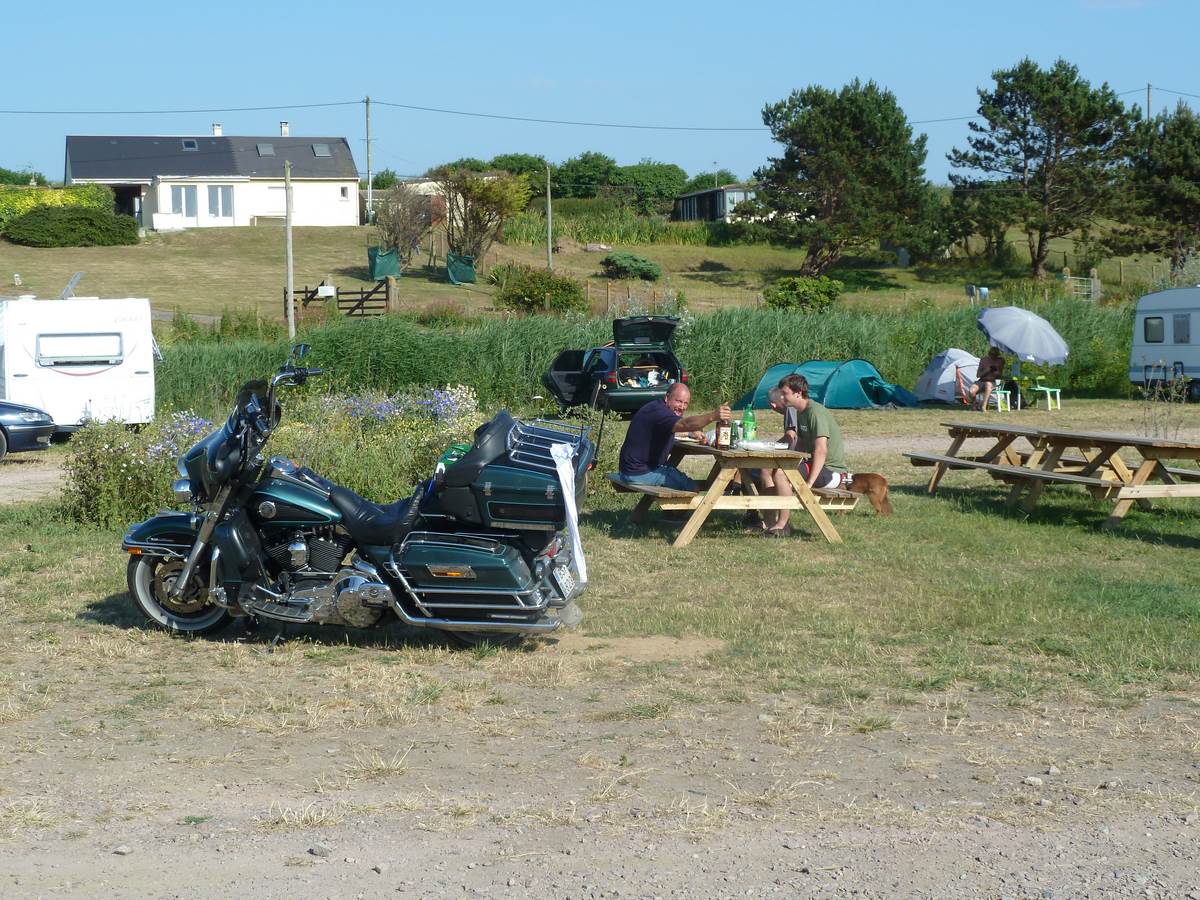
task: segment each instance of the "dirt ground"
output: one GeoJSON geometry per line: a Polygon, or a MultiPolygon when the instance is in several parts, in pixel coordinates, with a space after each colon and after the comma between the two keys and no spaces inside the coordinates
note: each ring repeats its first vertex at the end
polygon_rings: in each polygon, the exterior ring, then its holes
{"type": "MultiPolygon", "coordinates": [[[[93,630],[79,624],[134,625],[127,597],[118,594],[99,600],[64,600],[62,624],[22,630],[0,657],[0,897],[234,898],[519,897],[1200,897],[1200,695],[1185,693],[1098,705],[1069,697],[1021,705],[974,689],[940,690],[902,706],[889,697],[810,703],[792,695],[728,690],[721,670],[704,662],[719,642],[657,637],[599,639],[582,634],[531,643],[518,652],[476,653],[433,648],[399,627],[385,634],[391,647],[334,629],[320,635],[290,634],[275,648],[268,633],[233,629],[213,639],[188,643],[133,627],[93,630]]],[[[57,457],[28,455],[0,462],[0,503],[48,496],[60,477],[57,457]]],[[[851,449],[891,449],[884,437],[851,449]]],[[[945,438],[930,437],[928,450],[942,450],[945,438]]]]}
{"type": "Polygon", "coordinates": [[[62,454],[43,451],[7,455],[0,463],[0,503],[7,503],[38,500],[52,495],[57,491],[61,476],[62,454]]]}
{"type": "Polygon", "coordinates": [[[43,694],[59,655],[73,657],[69,641],[21,648],[24,670],[4,666],[4,678],[26,679],[25,698],[0,714],[0,895],[7,897],[339,898],[392,896],[599,897],[865,896],[982,897],[1195,897],[1200,846],[1195,794],[1200,775],[1196,698],[1106,709],[1062,703],[1015,709],[977,693],[940,694],[885,721],[872,719],[870,704],[809,707],[783,695],[721,699],[700,663],[713,642],[654,639],[597,640],[571,636],[468,665],[421,665],[421,678],[438,677],[448,686],[435,703],[395,695],[383,720],[367,714],[363,699],[404,683],[411,671],[346,650],[346,664],[313,672],[292,644],[271,653],[262,639],[188,644],[204,661],[225,660],[197,683],[183,673],[148,670],[163,638],[135,632],[91,641],[92,666],[43,694]],[[623,692],[648,663],[661,672],[696,671],[694,690],[675,702],[653,702],[623,692]],[[128,686],[134,693],[114,697],[111,684],[128,686]]]}

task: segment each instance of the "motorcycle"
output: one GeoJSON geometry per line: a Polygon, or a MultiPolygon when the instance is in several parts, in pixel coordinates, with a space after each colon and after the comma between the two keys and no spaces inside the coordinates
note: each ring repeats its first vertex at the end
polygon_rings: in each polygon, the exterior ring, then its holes
{"type": "Polygon", "coordinates": [[[522,422],[503,411],[475,431],[473,444],[445,454],[436,471],[409,498],[380,506],[284,457],[263,458],[262,450],[283,416],[276,389],[301,384],[323,371],[300,365],[309,348],[298,344],[271,380],[245,383],[227,421],[180,456],[174,494],[190,511],[164,511],[127,529],[121,545],[129,555],[127,582],[134,603],[152,624],[169,631],[199,636],[225,627],[233,617],[298,624],[372,627],[390,612],[406,624],[449,633],[467,643],[509,640],[575,626],[582,617],[575,600],[585,588],[574,511],[583,498],[595,451],[586,428],[541,421],[522,422]]]}

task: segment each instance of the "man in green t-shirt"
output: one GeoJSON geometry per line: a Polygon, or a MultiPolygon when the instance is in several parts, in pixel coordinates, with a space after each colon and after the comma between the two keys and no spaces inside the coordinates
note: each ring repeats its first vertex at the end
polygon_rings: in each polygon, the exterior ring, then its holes
{"type": "MultiPolygon", "coordinates": [[[[837,488],[842,485],[848,470],[845,463],[842,435],[832,413],[821,404],[809,398],[809,386],[807,380],[798,373],[786,377],[778,383],[784,408],[796,411],[796,440],[792,449],[809,454],[809,459],[801,464],[801,473],[810,488],[837,488]]],[[[769,537],[782,537],[790,534],[790,510],[780,510],[775,521],[764,533],[769,537]]],[[[793,492],[790,482],[781,470],[776,470],[772,478],[778,496],[790,496],[793,492]]]]}

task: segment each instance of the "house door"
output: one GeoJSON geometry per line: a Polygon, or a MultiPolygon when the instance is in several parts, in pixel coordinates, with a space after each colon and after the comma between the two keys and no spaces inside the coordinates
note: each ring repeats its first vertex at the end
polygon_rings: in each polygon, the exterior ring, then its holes
{"type": "Polygon", "coordinates": [[[233,200],[233,189],[231,185],[209,185],[208,190],[208,216],[210,225],[234,225],[233,200]]]}
{"type": "Polygon", "coordinates": [[[173,185],[171,189],[172,205],[172,213],[182,217],[184,226],[198,226],[197,195],[197,189],[195,185],[173,185]]]}

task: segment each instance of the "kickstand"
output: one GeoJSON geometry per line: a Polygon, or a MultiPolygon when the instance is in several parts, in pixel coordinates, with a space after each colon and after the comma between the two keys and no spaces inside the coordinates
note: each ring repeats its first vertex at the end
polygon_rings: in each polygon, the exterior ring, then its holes
{"type": "Polygon", "coordinates": [[[283,639],[283,632],[279,630],[263,649],[257,649],[252,651],[260,655],[268,655],[273,654],[276,648],[281,642],[283,639]]]}

